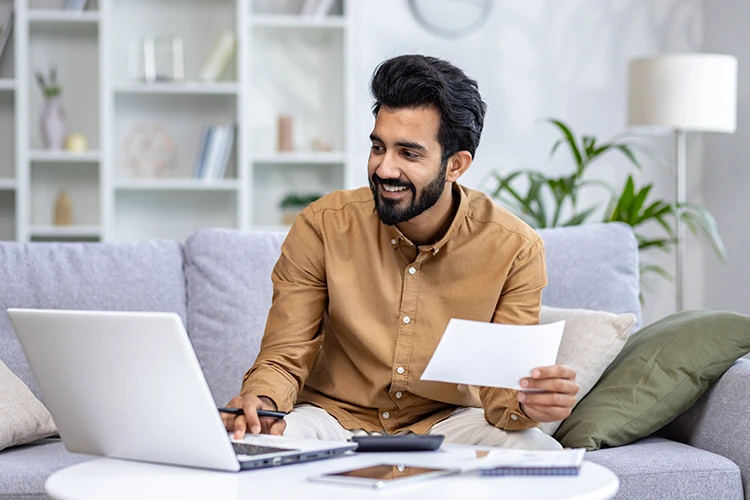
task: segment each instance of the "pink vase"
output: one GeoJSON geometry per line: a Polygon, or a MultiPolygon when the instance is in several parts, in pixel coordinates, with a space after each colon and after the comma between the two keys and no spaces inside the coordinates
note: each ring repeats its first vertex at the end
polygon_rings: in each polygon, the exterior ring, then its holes
{"type": "Polygon", "coordinates": [[[66,131],[65,116],[59,97],[53,97],[46,100],[41,119],[41,129],[42,135],[46,148],[50,150],[61,150],[63,146],[66,131]]]}

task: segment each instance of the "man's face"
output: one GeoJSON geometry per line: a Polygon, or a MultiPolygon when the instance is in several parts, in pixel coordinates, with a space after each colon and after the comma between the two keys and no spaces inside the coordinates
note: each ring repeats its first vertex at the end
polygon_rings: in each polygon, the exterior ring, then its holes
{"type": "Polygon", "coordinates": [[[372,144],[368,162],[368,175],[378,215],[385,224],[394,225],[410,220],[434,206],[446,190],[446,165],[441,165],[441,148],[437,138],[440,121],[439,111],[431,107],[392,109],[381,107],[376,118],[374,129],[370,137],[372,144]]]}

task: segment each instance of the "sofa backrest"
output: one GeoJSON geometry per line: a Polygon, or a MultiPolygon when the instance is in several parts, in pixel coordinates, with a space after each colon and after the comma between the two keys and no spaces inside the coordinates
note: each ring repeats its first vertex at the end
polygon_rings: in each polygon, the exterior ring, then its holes
{"type": "Polygon", "coordinates": [[[641,325],[640,285],[638,244],[631,227],[623,223],[597,223],[570,227],[543,229],[538,231],[545,243],[548,278],[548,285],[543,292],[542,303],[549,306],[565,308],[579,308],[617,313],[632,313],[636,315],[635,331],[641,325]]]}
{"type": "MultiPolygon", "coordinates": [[[[188,299],[187,303],[188,327],[193,344],[217,403],[223,405],[239,392],[243,375],[257,355],[272,297],[271,273],[284,238],[282,233],[246,232],[224,229],[202,229],[193,234],[185,244],[185,271],[188,299]]],[[[583,226],[538,231],[545,241],[549,283],[543,294],[543,303],[555,307],[578,308],[634,313],[640,322],[637,243],[630,227],[623,224],[591,224],[583,226]]]]}
{"type": "Polygon", "coordinates": [[[186,320],[186,300],[182,249],[179,243],[171,241],[152,241],[139,243],[32,243],[0,242],[0,359],[27,385],[38,398],[42,396],[7,316],[6,308],[38,308],[84,310],[159,311],[175,312],[186,320]]]}

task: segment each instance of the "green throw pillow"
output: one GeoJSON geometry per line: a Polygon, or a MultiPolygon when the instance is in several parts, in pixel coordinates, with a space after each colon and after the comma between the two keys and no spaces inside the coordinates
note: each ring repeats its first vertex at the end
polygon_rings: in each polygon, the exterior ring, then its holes
{"type": "Polygon", "coordinates": [[[670,422],[693,405],[701,396],[737,359],[750,352],[750,317],[733,313],[701,310],[676,313],[644,328],[631,336],[620,353],[585,398],[581,400],[553,436],[565,447],[584,447],[591,451],[606,447],[621,446],[650,435],[670,422]]]}

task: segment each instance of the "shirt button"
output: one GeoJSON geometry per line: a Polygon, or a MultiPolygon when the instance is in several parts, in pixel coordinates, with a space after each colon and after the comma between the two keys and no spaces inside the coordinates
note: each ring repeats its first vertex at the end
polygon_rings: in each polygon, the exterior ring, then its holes
{"type": "Polygon", "coordinates": [[[510,417],[513,420],[518,420],[518,416],[515,414],[511,414],[510,417]]]}
{"type": "Polygon", "coordinates": [[[406,370],[402,367],[398,367],[397,369],[397,373],[399,374],[403,374],[405,371],[406,370]]]}
{"type": "Polygon", "coordinates": [[[403,318],[403,322],[406,324],[409,324],[411,320],[408,316],[406,316],[403,318]]]}
{"type": "Polygon", "coordinates": [[[402,397],[402,392],[396,392],[395,395],[396,398],[399,399],[402,397]]]}
{"type": "Polygon", "coordinates": [[[391,242],[392,245],[396,245],[397,244],[397,240],[396,239],[392,239],[391,242]]]}
{"type": "Polygon", "coordinates": [[[416,268],[412,267],[410,269],[409,267],[408,273],[412,275],[416,274],[417,271],[416,268]]]}
{"type": "Polygon", "coordinates": [[[385,411],[382,415],[384,419],[388,419],[390,416],[389,412],[385,411]]]}

